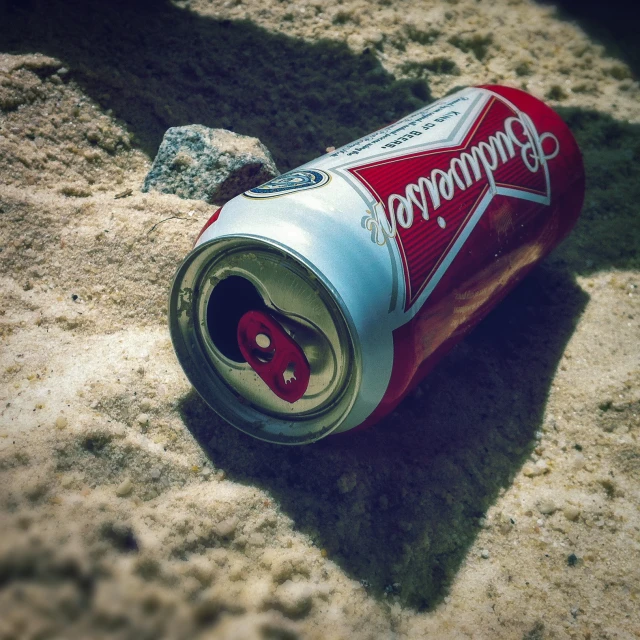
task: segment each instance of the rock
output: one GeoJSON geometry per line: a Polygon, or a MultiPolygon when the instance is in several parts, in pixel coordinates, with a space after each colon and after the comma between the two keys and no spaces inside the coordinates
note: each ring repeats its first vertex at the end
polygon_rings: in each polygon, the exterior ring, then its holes
{"type": "Polygon", "coordinates": [[[148,425],[149,421],[149,415],[144,413],[140,413],[136,418],[136,421],[139,425],[144,426],[148,425]]]}
{"type": "Polygon", "coordinates": [[[542,500],[538,505],[538,510],[544,515],[550,515],[554,513],[557,509],[554,503],[548,500],[542,500]]]}
{"type": "Polygon", "coordinates": [[[222,129],[212,129],[198,124],[171,128],[166,132],[150,171],[146,177],[142,189],[145,193],[152,190],[175,195],[187,199],[199,199],[211,203],[222,204],[237,195],[280,174],[267,148],[256,138],[241,135],[222,129]]]}
{"type": "Polygon", "coordinates": [[[563,514],[568,520],[573,521],[577,520],[581,512],[579,508],[573,505],[566,505],[563,510],[563,514]]]}
{"type": "Polygon", "coordinates": [[[119,497],[125,497],[130,494],[133,489],[133,484],[130,478],[127,477],[116,489],[116,495],[119,497]]]}
{"type": "Polygon", "coordinates": [[[482,549],[480,553],[480,555],[483,559],[487,559],[490,557],[490,553],[488,549],[482,549]]]}
{"type": "MultiPolygon", "coordinates": [[[[141,399],[140,404],[140,409],[144,412],[147,412],[152,409],[153,405],[153,403],[151,399],[146,397],[141,399]]],[[[142,414],[139,415],[145,415],[144,413],[142,414]]]]}

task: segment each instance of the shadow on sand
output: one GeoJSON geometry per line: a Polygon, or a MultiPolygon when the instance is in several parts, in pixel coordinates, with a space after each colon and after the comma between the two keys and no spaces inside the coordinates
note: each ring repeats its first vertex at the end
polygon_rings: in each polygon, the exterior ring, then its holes
{"type": "MultiPolygon", "coordinates": [[[[610,0],[606,3],[599,0],[547,0],[539,3],[555,6],[559,19],[575,22],[589,35],[592,40],[603,45],[610,56],[624,60],[631,68],[637,78],[640,72],[640,49],[638,45],[638,9],[636,4],[627,0],[610,0]]],[[[612,73],[623,73],[619,68],[612,73]]]]}
{"type": "Polygon", "coordinates": [[[336,436],[298,449],[260,443],[222,423],[194,393],[182,402],[184,421],[217,467],[225,470],[231,479],[267,489],[286,513],[351,576],[371,585],[371,590],[383,598],[385,590],[399,593],[403,603],[421,609],[430,608],[446,595],[447,587],[462,563],[480,528],[479,519],[510,483],[534,445],[536,431],[541,427],[548,390],[565,345],[588,298],[567,275],[540,267],[462,344],[458,346],[420,386],[420,391],[402,403],[394,414],[375,427],[360,434],[336,436]],[[341,493],[340,484],[354,487],[350,492],[341,493]]]}
{"type": "Polygon", "coordinates": [[[0,25],[11,25],[0,30],[0,51],[27,53],[41,52],[58,58],[69,68],[68,81],[77,82],[87,94],[126,123],[135,140],[152,159],[168,127],[195,123],[234,130],[242,134],[256,136],[269,148],[282,172],[323,154],[327,146],[339,146],[401,117],[431,98],[424,80],[398,81],[384,70],[370,50],[355,57],[344,43],[323,40],[312,43],[269,32],[249,22],[234,22],[203,17],[160,0],[20,0],[0,2],[0,25]]]}

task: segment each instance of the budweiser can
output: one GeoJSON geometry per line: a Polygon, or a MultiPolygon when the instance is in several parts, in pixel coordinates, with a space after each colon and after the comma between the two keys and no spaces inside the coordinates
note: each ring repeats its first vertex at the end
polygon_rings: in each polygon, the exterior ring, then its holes
{"type": "Polygon", "coordinates": [[[580,151],[570,131],[554,111],[523,91],[495,85],[463,89],[390,125],[232,199],[211,217],[176,275],[170,296],[170,329],[175,351],[188,377],[205,401],[228,422],[257,438],[282,444],[302,444],[372,423],[392,410],[454,344],[464,337],[571,229],[580,213],[584,191],[584,172],[580,151]]]}

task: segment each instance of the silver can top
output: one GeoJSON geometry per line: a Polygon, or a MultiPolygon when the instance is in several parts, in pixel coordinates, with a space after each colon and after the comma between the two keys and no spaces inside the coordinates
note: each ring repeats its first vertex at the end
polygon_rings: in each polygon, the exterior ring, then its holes
{"type": "Polygon", "coordinates": [[[228,422],[255,437],[283,444],[301,444],[314,441],[337,429],[353,404],[359,384],[358,356],[347,317],[330,285],[302,258],[268,240],[246,237],[223,237],[200,245],[187,257],[176,273],[169,300],[169,324],[175,351],[189,379],[206,402],[228,422]]]}

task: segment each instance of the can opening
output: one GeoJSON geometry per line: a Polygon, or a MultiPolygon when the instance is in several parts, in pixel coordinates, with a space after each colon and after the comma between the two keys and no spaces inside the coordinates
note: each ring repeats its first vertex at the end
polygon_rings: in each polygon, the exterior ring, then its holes
{"type": "Polygon", "coordinates": [[[207,316],[206,320],[207,328],[212,341],[218,350],[226,357],[236,362],[246,362],[238,345],[237,333],[239,321],[246,312],[253,310],[262,310],[265,306],[263,299],[255,287],[248,279],[238,276],[229,276],[217,284],[211,293],[207,306],[207,316]]]}
{"type": "Polygon", "coordinates": [[[356,398],[360,383],[359,356],[340,300],[335,298],[324,279],[299,258],[263,240],[236,236],[220,238],[200,244],[184,261],[175,276],[169,301],[171,337],[178,357],[189,379],[208,404],[243,431],[270,442],[297,444],[316,440],[340,425],[356,398]],[[243,341],[240,330],[247,315],[264,321],[243,341]]]}

